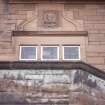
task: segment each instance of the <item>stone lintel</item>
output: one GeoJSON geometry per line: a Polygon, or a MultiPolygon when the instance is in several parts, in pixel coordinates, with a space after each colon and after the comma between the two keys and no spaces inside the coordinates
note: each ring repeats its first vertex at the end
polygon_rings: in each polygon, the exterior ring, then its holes
{"type": "Polygon", "coordinates": [[[87,36],[88,34],[88,32],[86,31],[13,31],[13,36],[17,36],[15,37],[22,36],[45,36],[43,35],[48,36],[52,36],[53,34],[54,38],[56,36],[87,36]]]}

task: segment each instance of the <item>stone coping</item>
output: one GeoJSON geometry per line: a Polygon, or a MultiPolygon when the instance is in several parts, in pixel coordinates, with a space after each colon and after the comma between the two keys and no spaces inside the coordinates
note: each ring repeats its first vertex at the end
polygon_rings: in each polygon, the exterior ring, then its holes
{"type": "Polygon", "coordinates": [[[61,69],[67,70],[71,70],[75,69],[78,70],[82,70],[90,73],[96,76],[105,80],[105,72],[92,66],[89,64],[82,62],[32,62],[18,61],[8,62],[10,61],[6,62],[0,62],[0,70],[18,70],[16,69],[21,70],[25,69],[28,70],[35,69],[39,70],[37,69],[42,70],[49,70],[47,69],[52,70],[63,70],[61,69]]]}
{"type": "Polygon", "coordinates": [[[67,3],[74,4],[80,4],[87,3],[91,4],[94,3],[98,3],[102,4],[105,3],[105,1],[103,0],[51,0],[53,1],[49,0],[8,0],[8,3],[65,3],[69,4],[67,3]]]}

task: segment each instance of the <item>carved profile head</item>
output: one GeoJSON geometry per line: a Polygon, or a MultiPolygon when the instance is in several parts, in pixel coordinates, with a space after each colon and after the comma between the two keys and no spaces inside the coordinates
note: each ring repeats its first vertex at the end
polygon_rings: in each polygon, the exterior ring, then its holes
{"type": "Polygon", "coordinates": [[[47,28],[52,28],[59,27],[60,23],[60,12],[56,10],[43,10],[40,16],[41,16],[39,20],[40,27],[47,28]]]}

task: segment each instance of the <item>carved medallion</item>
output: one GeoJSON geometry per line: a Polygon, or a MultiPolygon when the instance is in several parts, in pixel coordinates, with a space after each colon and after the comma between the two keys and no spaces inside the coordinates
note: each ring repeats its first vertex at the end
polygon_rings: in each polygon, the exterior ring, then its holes
{"type": "Polygon", "coordinates": [[[42,19],[38,21],[41,23],[39,23],[41,27],[48,28],[50,28],[59,27],[60,23],[59,25],[60,21],[60,12],[55,10],[45,10],[41,13],[43,14],[39,16],[41,16],[40,19],[42,19]]]}

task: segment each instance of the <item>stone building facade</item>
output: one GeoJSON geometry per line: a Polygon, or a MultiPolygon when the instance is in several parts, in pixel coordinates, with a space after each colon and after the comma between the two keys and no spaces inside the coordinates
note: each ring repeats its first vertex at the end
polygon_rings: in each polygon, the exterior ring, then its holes
{"type": "Polygon", "coordinates": [[[79,2],[75,3],[60,3],[62,4],[57,3],[57,4],[53,2],[52,5],[43,3],[39,4],[34,1],[35,2],[30,1],[27,2],[23,1],[23,2],[16,0],[15,1],[9,0],[11,1],[4,0],[0,0],[0,61],[18,61],[18,56],[19,50],[15,47],[19,46],[19,43],[24,44],[34,44],[34,42],[31,43],[31,38],[28,38],[29,42],[25,42],[24,38],[18,37],[18,38],[13,36],[13,31],[84,31],[88,32],[88,35],[79,37],[78,35],[75,37],[71,37],[74,39],[67,40],[72,44],[81,44],[82,46],[81,50],[82,54],[81,55],[82,61],[83,61],[103,70],[105,70],[105,28],[104,30],[105,24],[105,7],[104,3],[100,2],[99,3],[94,1],[93,2],[83,3],[79,2]],[[43,20],[41,16],[45,14],[46,10],[52,11],[58,14],[58,17],[57,24],[59,26],[55,26],[51,28],[42,28],[44,27],[40,21],[43,20]],[[17,42],[15,40],[16,38],[17,42]],[[17,45],[15,44],[18,43],[17,45]]]}
{"type": "Polygon", "coordinates": [[[105,43],[105,2],[96,0],[88,1],[70,0],[53,0],[49,1],[47,0],[43,1],[33,0],[0,0],[0,104],[21,105],[46,105],[44,104],[51,105],[88,105],[105,105],[105,43]],[[27,58],[27,54],[29,54],[29,58],[27,58]],[[71,53],[65,53],[70,52],[71,53]]]}

